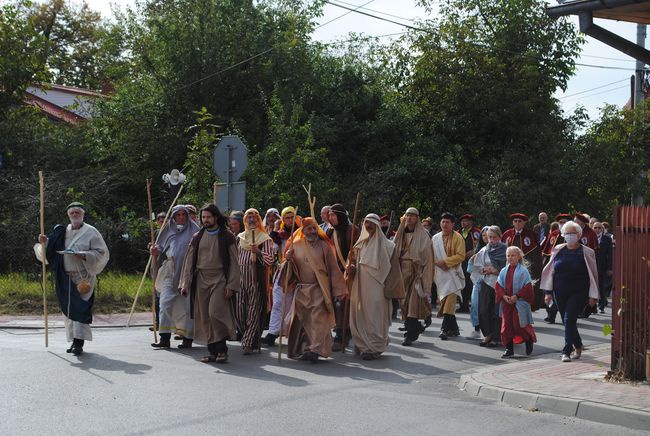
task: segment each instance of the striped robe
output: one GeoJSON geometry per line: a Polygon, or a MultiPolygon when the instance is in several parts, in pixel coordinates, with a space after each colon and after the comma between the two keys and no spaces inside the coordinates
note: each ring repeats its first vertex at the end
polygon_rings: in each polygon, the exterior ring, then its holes
{"type": "Polygon", "coordinates": [[[267,268],[271,267],[274,261],[274,242],[268,239],[258,246],[262,251],[261,255],[257,255],[257,262],[253,264],[251,251],[238,246],[238,260],[240,267],[240,283],[241,289],[237,299],[237,317],[242,336],[241,341],[242,347],[258,348],[262,328],[261,324],[263,311],[265,311],[267,286],[267,268]]]}

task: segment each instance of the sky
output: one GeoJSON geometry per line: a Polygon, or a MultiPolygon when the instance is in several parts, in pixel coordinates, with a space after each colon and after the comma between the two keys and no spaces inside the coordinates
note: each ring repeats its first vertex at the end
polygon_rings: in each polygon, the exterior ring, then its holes
{"type": "MultiPolygon", "coordinates": [[[[592,120],[597,118],[601,107],[608,103],[622,106],[628,101],[630,92],[629,78],[634,73],[635,63],[634,59],[586,35],[586,40],[580,58],[575,61],[583,65],[578,67],[565,92],[558,90],[555,95],[560,101],[565,112],[571,113],[580,105],[584,106],[592,120]]],[[[353,32],[370,36],[387,35],[402,32],[406,30],[403,26],[345,10],[335,6],[327,4],[324,9],[324,14],[319,21],[320,27],[313,34],[314,39],[324,42],[345,39],[349,32],[353,32]]],[[[410,20],[430,17],[425,9],[416,5],[416,0],[336,0],[353,8],[364,5],[358,10],[406,24],[413,24],[410,20]]],[[[629,40],[636,41],[636,24],[595,19],[595,23],[629,40]]],[[[111,5],[120,8],[135,4],[134,0],[115,0],[111,1],[93,0],[85,0],[89,5],[107,17],[111,16],[111,5]]],[[[384,42],[400,36],[382,36],[384,42]]],[[[577,17],[572,17],[571,21],[578,27],[577,17]]]]}

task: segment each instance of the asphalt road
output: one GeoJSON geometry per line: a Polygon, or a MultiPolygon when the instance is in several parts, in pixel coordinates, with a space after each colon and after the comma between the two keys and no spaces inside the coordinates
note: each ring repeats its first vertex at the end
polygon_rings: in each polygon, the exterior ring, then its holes
{"type": "MultiPolygon", "coordinates": [[[[230,344],[230,362],[222,365],[201,363],[196,360],[207,353],[204,347],[196,347],[191,350],[154,350],[149,345],[153,335],[145,328],[110,328],[94,330],[94,340],[85,346],[86,353],[78,358],[64,352],[67,346],[63,329],[51,330],[49,350],[44,348],[43,332],[36,330],[0,330],[0,384],[4,398],[0,434],[6,435],[145,434],[227,434],[231,435],[322,434],[407,434],[517,434],[540,435],[559,434],[622,435],[643,434],[625,428],[514,408],[470,396],[456,388],[460,375],[486,365],[502,364],[501,350],[479,348],[477,342],[459,338],[444,342],[437,338],[440,320],[436,320],[414,347],[402,347],[397,322],[391,328],[391,344],[382,359],[366,362],[348,352],[315,364],[285,359],[278,363],[276,350],[263,349],[261,355],[243,356],[237,343],[230,344]]],[[[538,338],[534,355],[552,352],[559,356],[562,342],[562,325],[544,325],[541,313],[535,315],[538,338]]],[[[602,325],[607,319],[603,316],[579,323],[585,346],[603,343],[602,325]]],[[[459,315],[462,334],[470,333],[468,315],[459,315]]],[[[523,354],[523,345],[514,350],[523,354]]]]}

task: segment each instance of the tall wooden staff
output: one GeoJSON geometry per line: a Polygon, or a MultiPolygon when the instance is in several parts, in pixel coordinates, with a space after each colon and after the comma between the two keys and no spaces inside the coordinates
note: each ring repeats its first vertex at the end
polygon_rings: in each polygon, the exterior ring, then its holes
{"type": "Polygon", "coordinates": [[[311,194],[311,182],[308,186],[308,188],[303,185],[303,188],[307,194],[308,198],[308,202],[310,209],[310,213],[312,218],[316,219],[315,212],[316,196],[312,197],[311,194]]]}
{"type": "MultiPolygon", "coordinates": [[[[155,284],[157,272],[157,256],[153,255],[151,257],[151,266],[153,280],[152,293],[152,316],[154,340],[154,344],[158,342],[157,335],[156,311],[155,304],[155,295],[156,293],[155,284]]],[[[153,247],[156,243],[154,234],[153,213],[151,195],[151,178],[147,178],[146,183],[149,217],[151,246],[153,247]]]]}
{"type": "MultiPolygon", "coordinates": [[[[350,304],[350,296],[348,293],[348,297],[344,303],[344,316],[342,322],[342,348],[341,352],[345,354],[345,349],[347,329],[348,320],[349,316],[350,304]]],[[[356,196],[355,206],[353,214],[353,219],[352,223],[350,247],[349,248],[347,260],[347,265],[349,265],[350,255],[354,245],[354,238],[356,226],[357,215],[360,199],[360,192],[358,192],[356,196]]],[[[347,291],[352,291],[349,287],[347,291]]]]}
{"type": "MultiPolygon", "coordinates": [[[[141,289],[143,285],[147,275],[150,267],[152,263],[152,256],[150,255],[139,285],[135,296],[127,322],[126,326],[129,327],[141,289]]],[[[183,189],[184,185],[181,185],[177,194],[170,206],[167,212],[164,220],[161,226],[161,230],[163,229],[169,220],[169,216],[179,197],[183,189]]],[[[161,231],[155,241],[156,243],[162,232],[161,231]]]]}
{"type": "MultiPolygon", "coordinates": [[[[44,315],[45,337],[45,347],[47,348],[49,344],[48,313],[46,287],[46,250],[45,243],[41,243],[42,286],[43,294],[43,307],[44,315]]],[[[45,234],[44,225],[44,181],[43,172],[39,170],[40,199],[40,234],[45,234]]]]}
{"type": "MultiPolygon", "coordinates": [[[[283,292],[282,305],[282,316],[281,320],[279,336],[278,357],[278,362],[281,362],[283,335],[284,319],[286,310],[285,299],[286,291],[288,287],[289,273],[288,268],[290,267],[289,260],[286,260],[285,269],[285,278],[282,291],[283,292]]],[[[293,244],[293,235],[296,221],[298,217],[298,206],[295,207],[294,217],[291,228],[290,238],[287,243],[287,247],[293,244]]]]}

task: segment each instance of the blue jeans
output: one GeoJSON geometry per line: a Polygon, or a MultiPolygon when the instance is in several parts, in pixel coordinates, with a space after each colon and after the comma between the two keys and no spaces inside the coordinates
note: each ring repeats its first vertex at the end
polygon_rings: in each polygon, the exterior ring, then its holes
{"type": "Polygon", "coordinates": [[[584,293],[564,292],[554,292],[555,300],[564,323],[564,333],[565,343],[562,354],[570,355],[574,348],[582,348],[583,344],[577,328],[577,322],[578,316],[584,308],[587,302],[588,294],[584,293]]]}
{"type": "Polygon", "coordinates": [[[470,317],[472,325],[475,327],[479,325],[479,297],[480,281],[478,281],[473,287],[471,295],[471,300],[470,317]]]}

